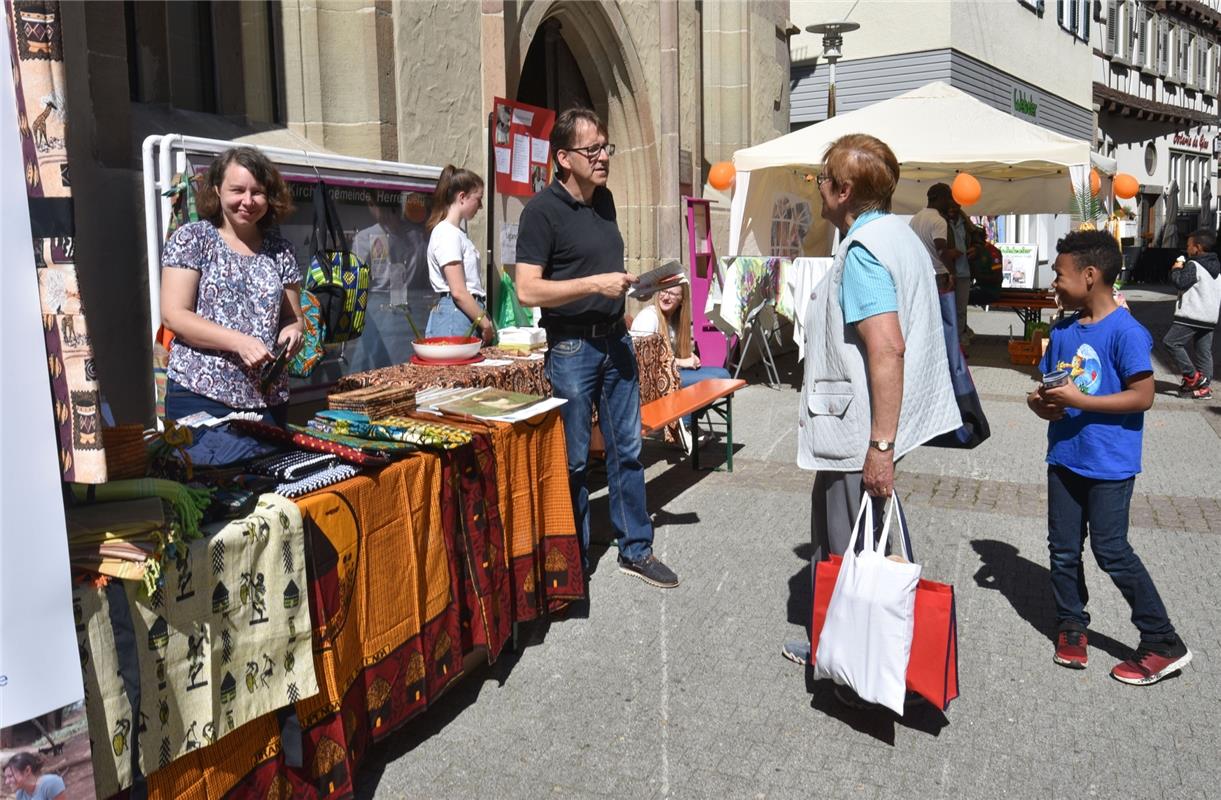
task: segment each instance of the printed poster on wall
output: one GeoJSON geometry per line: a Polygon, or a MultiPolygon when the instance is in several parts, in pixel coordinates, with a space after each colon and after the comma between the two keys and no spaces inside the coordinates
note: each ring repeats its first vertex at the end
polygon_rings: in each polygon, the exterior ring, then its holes
{"type": "Polygon", "coordinates": [[[1037,263],[1037,244],[998,244],[997,248],[1002,255],[1002,273],[1003,277],[1002,286],[1006,288],[1033,288],[1037,263]]]}
{"type": "Polygon", "coordinates": [[[547,186],[551,177],[550,136],[556,114],[550,110],[497,97],[494,101],[494,122],[491,133],[494,157],[495,188],[498,193],[506,195],[531,196],[547,186]]]}

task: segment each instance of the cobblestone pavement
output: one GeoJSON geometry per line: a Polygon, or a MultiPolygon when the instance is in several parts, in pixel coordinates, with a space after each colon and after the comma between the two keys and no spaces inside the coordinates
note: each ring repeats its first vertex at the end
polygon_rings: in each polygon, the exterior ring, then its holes
{"type": "MultiPolygon", "coordinates": [[[[810,612],[809,494],[813,476],[794,468],[796,390],[750,386],[735,402],[735,472],[695,474],[671,449],[647,446],[649,502],[657,525],[656,552],[682,574],[683,585],[665,593],[618,573],[611,550],[601,554],[587,611],[523,630],[524,646],[460,683],[431,710],[374,751],[359,783],[358,797],[635,798],[924,798],[1135,797],[1216,798],[1221,778],[1219,707],[1221,638],[1216,599],[1221,593],[1221,472],[1217,406],[1160,395],[1147,421],[1144,472],[1137,478],[1130,535],[1195,659],[1181,676],[1144,689],[1118,684],[1106,672],[1137,640],[1124,600],[1087,557],[1086,579],[1092,591],[1091,664],[1085,671],[1066,670],[1051,663],[1054,616],[1048,587],[1044,486],[1045,427],[1021,402],[1029,372],[1006,364],[1003,339],[975,345],[972,366],[993,429],[992,439],[970,452],[921,448],[902,460],[898,480],[924,576],[956,585],[962,695],[944,715],[926,708],[900,719],[844,709],[826,686],[779,656],[781,641],[803,637],[810,612]]],[[[1167,296],[1149,292],[1134,305],[1157,337],[1168,316],[1167,296]]],[[[1002,334],[1009,317],[973,314],[976,331],[992,320],[1002,334]]],[[[594,514],[605,537],[606,492],[597,493],[594,514]]],[[[1159,364],[1159,389],[1171,388],[1175,379],[1159,364]]]]}

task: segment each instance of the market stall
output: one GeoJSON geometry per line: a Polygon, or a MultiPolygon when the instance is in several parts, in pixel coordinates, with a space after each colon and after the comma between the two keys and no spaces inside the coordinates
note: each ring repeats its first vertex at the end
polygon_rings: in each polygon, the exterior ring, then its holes
{"type": "Polygon", "coordinates": [[[366,748],[421,712],[463,673],[464,658],[481,647],[493,660],[509,638],[511,627],[585,594],[567,484],[562,424],[556,411],[516,424],[445,420],[470,435],[468,444],[441,450],[426,450],[291,501],[266,494],[255,511],[194,542],[178,559],[166,559],[161,587],[148,597],[137,584],[120,581],[77,586],[75,598],[92,736],[99,797],[133,786],[153,797],[214,798],[233,791],[242,796],[324,797],[348,792],[366,748]]]}
{"type": "Polygon", "coordinates": [[[893,212],[911,215],[925,206],[927,188],[935,182],[950,182],[960,173],[967,172],[980,182],[980,199],[967,210],[972,214],[1037,213],[1067,214],[1073,210],[1074,186],[1088,185],[1091,164],[1103,175],[1114,175],[1116,162],[1091,152],[1091,145],[1016,118],[940,81],[734,153],[736,180],[731,211],[729,254],[789,257],[827,255],[831,250],[831,230],[820,218],[820,200],[815,179],[824,150],[836,139],[850,133],[869,133],[890,145],[900,163],[901,177],[893,199],[893,212]]]}

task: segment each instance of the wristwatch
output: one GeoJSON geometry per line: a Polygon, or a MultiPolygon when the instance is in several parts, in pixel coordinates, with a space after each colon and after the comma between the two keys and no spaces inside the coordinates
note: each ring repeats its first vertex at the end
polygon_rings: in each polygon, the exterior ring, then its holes
{"type": "Polygon", "coordinates": [[[881,440],[870,440],[869,445],[881,452],[887,452],[893,450],[894,446],[894,442],[883,439],[881,440]]]}

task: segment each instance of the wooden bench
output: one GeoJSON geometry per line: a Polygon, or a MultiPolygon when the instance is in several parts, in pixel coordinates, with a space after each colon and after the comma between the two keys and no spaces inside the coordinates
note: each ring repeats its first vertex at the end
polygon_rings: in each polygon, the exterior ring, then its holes
{"type": "Polygon", "coordinates": [[[1002,289],[998,298],[988,303],[986,308],[1007,308],[1013,310],[1019,317],[1025,326],[1032,322],[1039,322],[1042,318],[1042,310],[1058,308],[1054,292],[1047,290],[1025,289],[1002,289]]]}
{"type": "Polygon", "coordinates": [[[692,446],[691,451],[692,467],[699,470],[699,420],[707,411],[715,411],[726,423],[726,467],[729,472],[733,471],[732,397],[736,391],[746,386],[746,381],[738,379],[706,379],[650,402],[641,407],[642,434],[647,435],[658,431],[688,415],[692,418],[692,446]]]}

